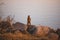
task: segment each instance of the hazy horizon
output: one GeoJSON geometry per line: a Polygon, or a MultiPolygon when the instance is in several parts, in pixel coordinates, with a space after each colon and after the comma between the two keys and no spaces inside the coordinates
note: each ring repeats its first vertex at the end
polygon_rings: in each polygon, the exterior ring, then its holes
{"type": "Polygon", "coordinates": [[[60,28],[60,0],[0,0],[0,16],[7,17],[5,16],[11,15],[15,15],[15,19],[14,17],[15,20],[26,24],[27,22],[27,16],[30,15],[31,17],[32,24],[37,25],[41,24],[42,25],[46,26],[50,26],[54,28],[60,28]]]}

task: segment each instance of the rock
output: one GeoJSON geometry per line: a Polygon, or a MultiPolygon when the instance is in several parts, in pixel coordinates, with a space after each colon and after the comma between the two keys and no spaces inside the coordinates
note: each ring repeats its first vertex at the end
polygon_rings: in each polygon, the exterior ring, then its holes
{"type": "Polygon", "coordinates": [[[27,30],[30,34],[34,34],[36,31],[36,26],[35,25],[32,25],[28,26],[27,30]]]}
{"type": "Polygon", "coordinates": [[[49,27],[43,26],[39,26],[41,25],[37,26],[37,30],[35,34],[38,36],[46,36],[49,32],[49,27]]]}
{"type": "Polygon", "coordinates": [[[60,33],[60,29],[58,29],[56,30],[56,34],[58,34],[59,36],[59,40],[60,40],[60,33]]]}
{"type": "Polygon", "coordinates": [[[14,28],[21,31],[21,32],[25,32],[27,28],[28,27],[24,24],[19,22],[15,22],[17,23],[13,24],[14,28]]]}
{"type": "Polygon", "coordinates": [[[58,40],[58,36],[59,37],[56,33],[50,33],[48,36],[50,40],[58,40]]]}
{"type": "Polygon", "coordinates": [[[56,33],[59,35],[60,38],[60,29],[57,29],[56,33]]]}

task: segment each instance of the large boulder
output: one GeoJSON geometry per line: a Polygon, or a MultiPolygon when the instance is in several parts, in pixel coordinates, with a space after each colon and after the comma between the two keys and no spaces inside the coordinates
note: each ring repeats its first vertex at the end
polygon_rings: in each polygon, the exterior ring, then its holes
{"type": "Polygon", "coordinates": [[[56,33],[59,35],[60,38],[60,29],[57,29],[56,33]]]}
{"type": "Polygon", "coordinates": [[[59,36],[59,40],[60,40],[60,33],[60,29],[58,29],[56,30],[56,34],[58,34],[59,36]]]}
{"type": "Polygon", "coordinates": [[[45,26],[39,26],[41,25],[37,26],[37,30],[35,34],[38,36],[44,36],[48,35],[49,31],[49,27],[45,26]]]}
{"type": "Polygon", "coordinates": [[[48,36],[49,40],[58,40],[59,35],[58,35],[55,33],[50,33],[48,36]]]}
{"type": "Polygon", "coordinates": [[[29,27],[28,25],[27,31],[31,34],[35,34],[36,30],[37,30],[35,25],[30,25],[29,27]]]}
{"type": "Polygon", "coordinates": [[[19,22],[15,22],[17,23],[13,24],[14,28],[21,31],[21,32],[25,32],[27,28],[27,25],[24,24],[19,22]]]}

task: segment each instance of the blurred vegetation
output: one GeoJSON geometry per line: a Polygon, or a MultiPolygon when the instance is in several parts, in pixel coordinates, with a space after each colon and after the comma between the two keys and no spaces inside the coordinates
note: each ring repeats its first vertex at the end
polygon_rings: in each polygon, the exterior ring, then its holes
{"type": "Polygon", "coordinates": [[[60,39],[60,29],[55,30],[48,27],[42,26],[37,27],[39,26],[36,27],[35,25],[32,25],[28,26],[22,23],[18,22],[14,23],[16,24],[12,23],[13,20],[9,17],[8,16],[6,21],[1,19],[0,17],[0,40],[60,40],[59,37],[60,39]]]}

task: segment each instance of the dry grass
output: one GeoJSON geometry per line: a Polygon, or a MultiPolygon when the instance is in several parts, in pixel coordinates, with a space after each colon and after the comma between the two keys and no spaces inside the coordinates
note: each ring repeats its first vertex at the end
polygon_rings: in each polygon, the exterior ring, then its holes
{"type": "Polygon", "coordinates": [[[25,34],[19,33],[14,34],[10,33],[6,33],[4,34],[0,34],[0,37],[4,39],[5,40],[16,40],[27,39],[37,39],[37,37],[35,37],[29,34],[25,34]]]}
{"type": "MultiPolygon", "coordinates": [[[[23,33],[24,31],[23,32],[17,31],[13,32],[15,33],[11,32],[7,32],[7,29],[10,29],[10,31],[14,31],[11,29],[15,29],[14,28],[12,24],[12,18],[11,20],[9,16],[7,19],[7,21],[1,21],[1,17],[0,20],[0,40],[58,40],[58,35],[54,33],[51,34],[51,33],[48,35],[46,37],[46,33],[47,35],[49,31],[49,28],[47,27],[40,26],[36,29],[39,29],[35,32],[37,33],[34,33],[34,35],[31,34],[26,31],[25,30],[26,33],[25,34],[23,33]]],[[[25,29],[26,29],[26,28],[25,27],[25,29]]]]}

